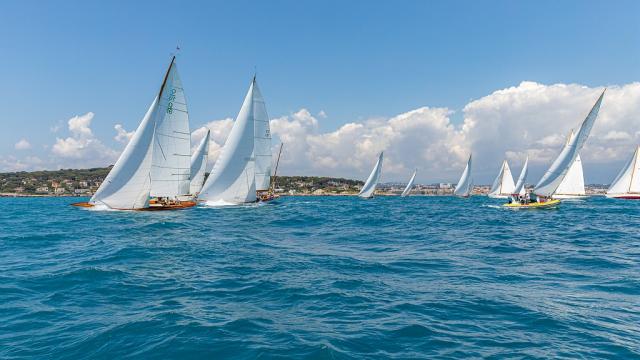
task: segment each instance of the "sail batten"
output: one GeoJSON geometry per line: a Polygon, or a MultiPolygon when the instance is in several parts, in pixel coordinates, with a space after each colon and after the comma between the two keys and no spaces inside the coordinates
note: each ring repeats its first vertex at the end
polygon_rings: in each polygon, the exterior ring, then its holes
{"type": "Polygon", "coordinates": [[[604,94],[604,90],[582,123],[577,133],[563,148],[558,156],[538,183],[534,189],[534,194],[544,197],[551,197],[556,191],[564,179],[570,167],[574,162],[587,139],[598,115],[598,114],[604,94]]]}
{"type": "Polygon", "coordinates": [[[378,182],[380,178],[381,174],[383,159],[383,152],[381,152],[375,165],[372,171],[367,179],[358,196],[362,198],[369,198],[373,197],[378,182]]]}

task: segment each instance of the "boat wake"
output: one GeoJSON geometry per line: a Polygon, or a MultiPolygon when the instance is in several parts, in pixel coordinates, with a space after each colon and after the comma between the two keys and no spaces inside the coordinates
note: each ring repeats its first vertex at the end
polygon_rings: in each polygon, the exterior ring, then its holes
{"type": "Polygon", "coordinates": [[[251,208],[264,206],[268,204],[263,202],[245,203],[239,203],[241,204],[229,202],[222,200],[217,200],[215,201],[208,201],[200,203],[201,207],[208,208],[225,208],[230,207],[243,208],[247,207],[251,208]]]}

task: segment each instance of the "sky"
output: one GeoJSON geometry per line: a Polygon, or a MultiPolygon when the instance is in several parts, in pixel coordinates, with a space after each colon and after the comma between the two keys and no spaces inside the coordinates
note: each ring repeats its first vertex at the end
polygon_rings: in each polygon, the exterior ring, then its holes
{"type": "Polygon", "coordinates": [[[406,181],[415,167],[419,183],[456,182],[470,153],[474,154],[475,183],[490,183],[506,157],[516,177],[527,154],[531,159],[530,182],[535,183],[557,154],[568,132],[582,121],[604,87],[608,87],[600,117],[582,154],[586,183],[609,183],[640,141],[640,1],[388,1],[270,1],[266,2],[72,1],[59,2],[5,1],[0,16],[0,77],[5,85],[0,88],[1,119],[4,131],[0,132],[0,171],[92,167],[113,164],[154,97],[176,45],[180,45],[178,64],[188,100],[194,147],[203,134],[202,126],[212,128],[212,162],[223,144],[255,71],[271,117],[274,143],[286,142],[280,169],[283,174],[337,176],[366,179],[379,151],[385,151],[383,181],[406,181]]]}

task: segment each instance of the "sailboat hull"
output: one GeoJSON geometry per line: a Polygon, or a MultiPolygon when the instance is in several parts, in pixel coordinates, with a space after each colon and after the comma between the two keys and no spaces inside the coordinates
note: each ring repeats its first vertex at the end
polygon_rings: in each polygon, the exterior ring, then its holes
{"type": "Polygon", "coordinates": [[[609,198],[619,199],[632,200],[640,200],[640,194],[613,194],[611,195],[607,194],[606,197],[609,198]]]}
{"type": "MultiPolygon", "coordinates": [[[[131,209],[126,210],[141,211],[154,211],[177,210],[185,209],[196,206],[196,202],[192,201],[181,201],[175,204],[166,204],[150,203],[149,208],[131,209]]],[[[71,206],[79,207],[84,208],[93,208],[96,206],[88,202],[80,202],[76,203],[72,203],[71,206]]],[[[122,210],[120,209],[114,209],[117,210],[122,210]]]]}
{"type": "Polygon", "coordinates": [[[537,209],[552,208],[556,207],[560,204],[560,200],[553,199],[543,202],[536,202],[525,204],[521,204],[516,202],[504,204],[503,207],[514,209],[537,209]]]}

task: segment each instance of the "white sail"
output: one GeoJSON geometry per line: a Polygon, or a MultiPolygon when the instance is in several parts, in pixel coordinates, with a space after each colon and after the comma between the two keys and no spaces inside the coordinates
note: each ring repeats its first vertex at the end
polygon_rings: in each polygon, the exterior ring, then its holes
{"type": "Polygon", "coordinates": [[[491,189],[488,195],[489,197],[498,198],[505,198],[511,195],[515,188],[511,171],[509,166],[506,160],[504,160],[498,175],[494,181],[491,189]]]}
{"type": "Polygon", "coordinates": [[[528,162],[529,158],[527,157],[516,184],[514,189],[512,193],[522,195],[524,196],[526,194],[525,183],[528,173],[528,162]]]}
{"type": "Polygon", "coordinates": [[[138,209],[148,207],[149,195],[151,184],[149,175],[152,161],[152,146],[155,122],[152,120],[157,109],[158,97],[156,96],[131,139],[107,176],[89,202],[94,205],[103,204],[113,209],[138,209]]]}
{"type": "Polygon", "coordinates": [[[272,158],[271,137],[269,119],[266,109],[265,103],[254,76],[253,105],[253,114],[255,125],[255,146],[254,150],[255,164],[256,191],[264,191],[269,189],[271,178],[272,158]]]}
{"type": "Polygon", "coordinates": [[[150,197],[174,197],[189,194],[190,180],[190,147],[191,149],[189,122],[186,100],[174,57],[166,76],[165,82],[160,92],[160,98],[155,118],[154,148],[150,175],[151,179],[151,186],[150,197]]]}
{"type": "Polygon", "coordinates": [[[564,179],[569,169],[574,162],[590,133],[598,114],[604,94],[604,90],[581,125],[575,136],[563,148],[561,152],[538,183],[534,189],[534,194],[545,197],[550,197],[554,194],[561,183],[564,179]]]}
{"type": "Polygon", "coordinates": [[[470,196],[473,187],[473,183],[471,175],[472,165],[472,156],[470,155],[466,166],[463,172],[459,181],[458,182],[454,191],[454,195],[464,197],[470,196]]]}
{"type": "MultiPolygon", "coordinates": [[[[577,198],[586,196],[584,181],[583,170],[580,156],[579,153],[566,174],[563,180],[554,193],[553,198],[567,199],[572,198],[577,198]]],[[[573,131],[571,131],[568,137],[565,146],[570,142],[575,135],[573,131]]]]}
{"type": "Polygon", "coordinates": [[[610,186],[606,193],[607,197],[627,197],[640,198],[640,161],[639,157],[640,153],[640,146],[638,146],[630,160],[625,165],[610,186]]]}
{"type": "Polygon", "coordinates": [[[407,185],[403,191],[401,195],[403,197],[407,196],[410,192],[414,184],[415,179],[417,171],[418,170],[414,170],[414,172],[409,181],[407,185]]]}
{"type": "Polygon", "coordinates": [[[256,180],[255,176],[254,141],[254,92],[255,78],[251,84],[235,122],[210,175],[207,179],[198,197],[201,200],[213,203],[217,202],[238,204],[256,201],[256,180]]]}
{"type": "Polygon", "coordinates": [[[383,152],[381,152],[375,165],[371,173],[365,183],[363,187],[358,195],[362,198],[369,198],[373,197],[377,184],[380,178],[383,160],[383,152]]]}
{"type": "Polygon", "coordinates": [[[190,163],[191,163],[190,170],[191,168],[190,176],[191,180],[190,185],[190,194],[197,195],[202,188],[208,160],[210,137],[210,131],[208,128],[206,134],[201,141],[195,152],[192,154],[190,163]]]}

